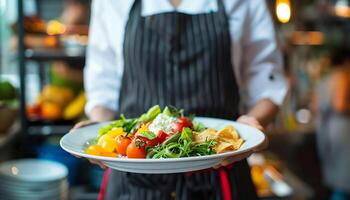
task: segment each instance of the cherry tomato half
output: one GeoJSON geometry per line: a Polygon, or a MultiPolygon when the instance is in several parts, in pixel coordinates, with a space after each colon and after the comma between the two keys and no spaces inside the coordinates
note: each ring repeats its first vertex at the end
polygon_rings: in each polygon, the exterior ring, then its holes
{"type": "Polygon", "coordinates": [[[184,127],[188,127],[192,128],[193,126],[192,122],[187,118],[183,117],[181,117],[180,119],[179,117],[179,122],[183,124],[184,127]]]}
{"type": "Polygon", "coordinates": [[[145,158],[146,156],[146,152],[144,146],[143,144],[143,146],[139,145],[140,140],[136,140],[138,139],[134,140],[128,145],[127,149],[126,154],[128,158],[145,158]]]}
{"type": "Polygon", "coordinates": [[[158,138],[158,143],[162,143],[169,137],[164,131],[160,130],[158,133],[157,140],[158,138]]]}
{"type": "Polygon", "coordinates": [[[179,121],[172,124],[172,131],[175,133],[181,132],[182,131],[184,127],[188,127],[192,128],[193,126],[192,122],[187,118],[183,117],[182,117],[178,119],[180,120],[179,121]]]}
{"type": "Polygon", "coordinates": [[[181,132],[184,127],[183,123],[179,122],[176,122],[172,124],[171,127],[172,131],[175,133],[181,132]]]}
{"type": "Polygon", "coordinates": [[[116,150],[117,152],[122,155],[126,155],[127,148],[130,143],[131,143],[131,139],[127,137],[125,137],[121,135],[120,135],[116,137],[116,145],[117,143],[116,150]]]}
{"type": "Polygon", "coordinates": [[[158,138],[155,138],[151,140],[147,138],[141,136],[137,136],[138,139],[143,141],[145,142],[145,146],[153,147],[157,145],[158,144],[159,144],[158,138]]]}
{"type": "Polygon", "coordinates": [[[145,140],[146,144],[146,146],[153,147],[157,145],[158,144],[159,144],[158,138],[156,138],[152,140],[147,139],[145,140]]]}

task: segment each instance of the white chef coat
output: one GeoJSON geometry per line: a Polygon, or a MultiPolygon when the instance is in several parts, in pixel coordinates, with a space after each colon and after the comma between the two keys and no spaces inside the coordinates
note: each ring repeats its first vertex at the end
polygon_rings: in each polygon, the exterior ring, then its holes
{"type": "MultiPolygon", "coordinates": [[[[266,98],[271,100],[277,105],[281,105],[286,94],[287,90],[287,83],[283,75],[282,62],[282,57],[276,43],[273,24],[264,0],[223,0],[229,21],[229,29],[231,34],[232,64],[240,91],[242,101],[246,108],[254,105],[258,101],[266,98]]],[[[87,51],[87,60],[84,72],[84,81],[88,101],[86,107],[87,115],[94,106],[103,106],[118,112],[118,102],[120,94],[121,85],[124,66],[123,55],[123,47],[125,27],[128,20],[129,12],[135,0],[94,0],[92,4],[92,14],[90,27],[89,40],[87,51]]],[[[187,14],[195,14],[213,12],[218,12],[218,5],[216,0],[182,0],[181,4],[177,7],[176,11],[187,14]]],[[[142,0],[142,16],[154,15],[160,13],[175,11],[175,9],[168,0],[142,0]]]]}

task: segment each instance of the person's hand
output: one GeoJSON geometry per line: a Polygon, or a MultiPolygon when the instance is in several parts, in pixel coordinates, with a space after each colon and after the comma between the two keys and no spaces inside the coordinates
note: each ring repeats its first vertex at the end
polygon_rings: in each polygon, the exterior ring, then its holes
{"type": "Polygon", "coordinates": [[[92,125],[98,123],[97,121],[89,120],[86,120],[79,122],[76,124],[74,126],[71,130],[77,129],[83,127],[90,125],[92,125]]]}
{"type": "MultiPolygon", "coordinates": [[[[252,154],[256,152],[262,151],[268,147],[268,140],[266,136],[265,139],[263,143],[254,149],[244,153],[238,156],[235,156],[224,159],[219,165],[215,166],[214,167],[214,168],[218,168],[222,166],[226,166],[238,161],[242,160],[248,157],[252,154]]],[[[260,122],[253,117],[251,117],[246,115],[242,115],[237,119],[237,123],[238,122],[252,126],[262,131],[264,130],[263,126],[259,123],[260,122]]]]}
{"type": "MultiPolygon", "coordinates": [[[[86,121],[82,121],[76,124],[75,125],[71,130],[71,131],[75,129],[83,127],[94,124],[98,123],[98,122],[90,120],[84,120],[86,121]]],[[[106,169],[107,167],[103,162],[93,159],[88,159],[89,162],[93,164],[95,164],[99,166],[103,169],[106,169]]],[[[79,156],[73,155],[77,157],[79,156]]]]}

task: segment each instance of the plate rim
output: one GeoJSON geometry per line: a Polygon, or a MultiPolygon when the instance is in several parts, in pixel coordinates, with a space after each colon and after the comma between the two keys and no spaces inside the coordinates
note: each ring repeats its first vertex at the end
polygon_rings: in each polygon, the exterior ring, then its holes
{"type": "MultiPolygon", "coordinates": [[[[216,120],[225,121],[228,123],[240,124],[238,125],[251,129],[255,129],[256,132],[262,136],[262,140],[254,146],[243,150],[238,149],[238,150],[222,153],[203,156],[194,156],[190,157],[172,158],[156,159],[134,158],[128,158],[122,157],[124,158],[116,157],[117,158],[90,155],[85,153],[77,152],[68,148],[64,147],[64,142],[69,134],[75,134],[71,130],[60,139],[60,144],[61,148],[70,153],[74,155],[90,159],[112,162],[138,163],[152,163],[175,162],[183,162],[198,161],[206,159],[210,159],[221,158],[237,155],[244,153],[251,150],[260,145],[266,140],[266,136],[263,132],[256,128],[242,123],[231,120],[217,118],[205,117],[201,117],[199,116],[194,119],[207,120],[216,120]]],[[[98,125],[107,124],[111,122],[110,120],[109,122],[105,122],[94,124],[92,125],[98,125]]],[[[86,127],[81,127],[84,128],[86,127]]]]}

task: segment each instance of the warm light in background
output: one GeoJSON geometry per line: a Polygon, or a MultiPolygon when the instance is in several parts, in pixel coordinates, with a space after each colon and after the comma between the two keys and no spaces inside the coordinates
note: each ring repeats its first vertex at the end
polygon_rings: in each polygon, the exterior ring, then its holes
{"type": "Polygon", "coordinates": [[[291,17],[291,11],[290,0],[277,0],[276,3],[276,13],[278,20],[282,23],[288,23],[291,17]]]}
{"type": "Polygon", "coordinates": [[[297,45],[320,45],[324,43],[325,37],[323,32],[315,31],[294,31],[292,35],[291,40],[292,44],[297,45]]]}
{"type": "Polygon", "coordinates": [[[48,22],[47,27],[47,34],[50,35],[56,35],[65,33],[66,29],[66,26],[58,21],[56,20],[52,20],[48,22]]]}
{"type": "Polygon", "coordinates": [[[345,0],[338,0],[335,5],[334,7],[335,15],[339,16],[340,17],[350,17],[350,5],[349,1],[345,0]]]}

